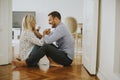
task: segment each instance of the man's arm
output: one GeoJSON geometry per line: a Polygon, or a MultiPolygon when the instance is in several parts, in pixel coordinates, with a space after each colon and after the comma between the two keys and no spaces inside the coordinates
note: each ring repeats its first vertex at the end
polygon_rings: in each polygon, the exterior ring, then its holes
{"type": "Polygon", "coordinates": [[[55,29],[53,33],[48,35],[45,35],[44,37],[45,43],[50,44],[57,41],[57,40],[61,38],[65,35],[65,31],[64,28],[59,26],[59,28],[55,29]]]}

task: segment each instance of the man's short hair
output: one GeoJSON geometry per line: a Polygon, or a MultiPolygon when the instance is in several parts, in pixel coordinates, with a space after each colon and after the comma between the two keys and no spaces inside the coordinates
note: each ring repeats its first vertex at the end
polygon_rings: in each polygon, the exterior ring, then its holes
{"type": "Polygon", "coordinates": [[[60,20],[61,20],[61,16],[59,12],[55,11],[52,12],[47,15],[50,16],[51,14],[52,17],[56,17],[60,20]]]}

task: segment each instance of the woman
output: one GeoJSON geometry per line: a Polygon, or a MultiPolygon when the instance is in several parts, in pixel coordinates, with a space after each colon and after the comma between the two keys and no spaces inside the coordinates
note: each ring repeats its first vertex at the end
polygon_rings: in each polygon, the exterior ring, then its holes
{"type": "Polygon", "coordinates": [[[25,60],[28,56],[32,50],[35,45],[42,46],[44,42],[42,38],[42,35],[35,29],[36,23],[35,17],[31,15],[26,15],[23,19],[22,26],[22,30],[20,38],[20,47],[19,52],[20,50],[19,57],[21,60],[25,60]]]}

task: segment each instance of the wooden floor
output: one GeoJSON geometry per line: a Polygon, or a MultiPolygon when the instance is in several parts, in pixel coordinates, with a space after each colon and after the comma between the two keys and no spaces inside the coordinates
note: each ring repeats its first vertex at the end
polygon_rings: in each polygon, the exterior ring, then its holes
{"type": "Polygon", "coordinates": [[[98,80],[96,76],[90,76],[83,67],[82,65],[73,65],[68,67],[60,68],[55,67],[51,67],[46,71],[43,70],[38,67],[30,68],[14,68],[13,70],[11,65],[6,65],[8,66],[0,66],[0,80],[98,80]]]}
{"type": "MultiPolygon", "coordinates": [[[[78,63],[75,63],[79,61],[74,61],[72,65],[68,67],[59,68],[57,67],[49,67],[49,65],[45,64],[41,64],[37,67],[27,68],[29,67],[20,68],[16,68],[13,66],[9,64],[9,65],[0,66],[0,80],[100,80],[95,76],[93,76],[89,75],[85,69],[82,64],[78,63]]],[[[79,59],[78,56],[77,59],[79,59]]]]}
{"type": "MultiPolygon", "coordinates": [[[[92,76],[88,74],[88,73],[85,69],[82,64],[82,57],[81,55],[77,53],[75,56],[74,61],[71,66],[67,67],[60,68],[54,67],[49,67],[49,64],[39,64],[39,66],[37,67],[27,68],[29,67],[20,68],[16,68],[13,66],[9,64],[9,65],[0,66],[0,80],[99,80],[96,76],[92,76]]],[[[14,57],[13,58],[14,60],[14,57]]]]}

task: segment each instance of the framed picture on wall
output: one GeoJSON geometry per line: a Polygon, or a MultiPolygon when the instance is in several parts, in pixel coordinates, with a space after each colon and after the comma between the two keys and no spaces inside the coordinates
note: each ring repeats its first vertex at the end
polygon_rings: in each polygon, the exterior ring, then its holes
{"type": "Polygon", "coordinates": [[[20,34],[22,29],[22,21],[24,17],[24,16],[29,15],[31,15],[36,16],[36,12],[34,11],[13,11],[12,18],[13,19],[12,22],[13,20],[12,25],[12,39],[14,39],[15,40],[20,38],[20,34]]]}
{"type": "Polygon", "coordinates": [[[35,11],[13,11],[12,17],[13,21],[12,25],[13,23],[13,28],[21,28],[22,26],[22,21],[25,15],[31,15],[36,16],[36,15],[35,11]]]}

